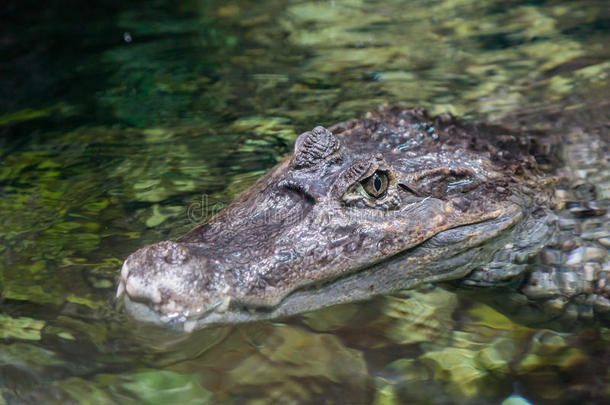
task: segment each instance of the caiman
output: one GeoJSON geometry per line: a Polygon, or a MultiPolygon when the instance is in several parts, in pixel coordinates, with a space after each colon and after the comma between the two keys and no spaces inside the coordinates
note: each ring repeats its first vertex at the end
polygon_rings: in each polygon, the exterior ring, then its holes
{"type": "Polygon", "coordinates": [[[215,216],[174,241],[163,241],[140,249],[124,260],[117,295],[123,295],[127,311],[136,319],[190,330],[207,326],[281,318],[429,283],[441,283],[505,305],[513,315],[521,313],[532,323],[542,314],[546,319],[609,320],[610,310],[609,204],[610,186],[607,131],[586,133],[564,127],[560,136],[550,131],[505,128],[499,125],[463,122],[447,114],[431,117],[421,108],[383,107],[362,117],[325,128],[320,126],[297,137],[293,152],[215,216]]]}

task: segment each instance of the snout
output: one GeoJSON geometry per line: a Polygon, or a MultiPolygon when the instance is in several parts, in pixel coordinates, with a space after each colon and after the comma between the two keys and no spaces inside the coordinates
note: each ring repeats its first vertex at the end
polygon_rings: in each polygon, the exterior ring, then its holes
{"type": "Polygon", "coordinates": [[[223,274],[205,254],[204,248],[198,245],[165,241],[142,248],[131,255],[124,262],[116,296],[124,295],[128,311],[144,310],[157,314],[159,322],[168,322],[178,318],[182,320],[205,313],[215,306],[222,297],[225,284],[223,274]]]}

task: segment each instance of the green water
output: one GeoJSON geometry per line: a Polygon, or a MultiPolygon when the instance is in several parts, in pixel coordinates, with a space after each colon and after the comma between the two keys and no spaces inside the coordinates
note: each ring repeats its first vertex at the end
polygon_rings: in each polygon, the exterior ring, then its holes
{"type": "Polygon", "coordinates": [[[610,31],[606,1],[285,1],[107,1],[100,5],[64,0],[42,5],[32,1],[10,2],[0,12],[0,286],[0,403],[180,404],[219,403],[479,404],[500,403],[516,390],[534,404],[602,403],[610,400],[610,330],[596,326],[570,333],[522,327],[486,306],[432,287],[295,317],[282,323],[264,323],[206,330],[185,336],[149,328],[128,319],[114,298],[121,262],[129,253],[147,244],[177,237],[194,225],[187,212],[205,196],[220,208],[284,156],[300,131],[357,116],[385,102],[421,105],[436,113],[448,111],[467,118],[499,119],[516,112],[530,113],[575,104],[608,87],[610,31]]]}

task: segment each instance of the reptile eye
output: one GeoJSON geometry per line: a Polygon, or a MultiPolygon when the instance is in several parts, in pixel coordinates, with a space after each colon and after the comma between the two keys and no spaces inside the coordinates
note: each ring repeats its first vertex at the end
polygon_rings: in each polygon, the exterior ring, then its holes
{"type": "Polygon", "coordinates": [[[387,174],[382,172],[376,171],[373,175],[361,181],[362,186],[368,195],[374,198],[379,198],[383,196],[387,190],[389,181],[387,174]]]}

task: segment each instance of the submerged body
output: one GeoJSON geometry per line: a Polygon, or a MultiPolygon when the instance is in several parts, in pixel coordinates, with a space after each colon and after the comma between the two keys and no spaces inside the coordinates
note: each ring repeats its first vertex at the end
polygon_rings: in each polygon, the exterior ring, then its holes
{"type": "Polygon", "coordinates": [[[424,110],[393,107],[330,127],[317,127],[297,138],[294,152],[238,197],[225,210],[173,242],[165,241],[138,250],[124,261],[118,295],[124,294],[127,309],[136,319],[191,329],[205,326],[279,318],[436,281],[479,291],[502,288],[511,302],[538,308],[549,318],[606,318],[610,312],[607,191],[609,186],[606,138],[598,135],[595,146],[587,139],[589,156],[570,156],[569,144],[562,148],[552,134],[519,132],[487,124],[463,124],[447,114],[430,119],[424,110]],[[583,181],[572,183],[579,168],[565,169],[569,163],[596,164],[597,172],[585,172],[583,181]],[[587,220],[590,235],[581,229],[587,220]]]}

